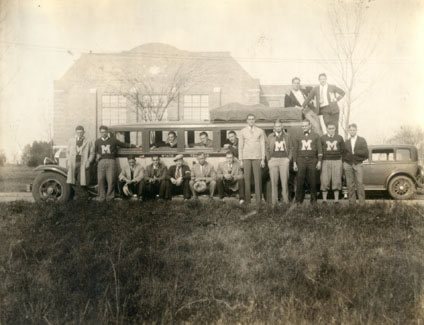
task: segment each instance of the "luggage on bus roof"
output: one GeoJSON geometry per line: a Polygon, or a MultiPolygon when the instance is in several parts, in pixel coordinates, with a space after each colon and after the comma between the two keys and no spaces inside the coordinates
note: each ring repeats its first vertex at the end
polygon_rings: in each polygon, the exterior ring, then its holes
{"type": "Polygon", "coordinates": [[[285,121],[302,121],[302,113],[299,108],[291,107],[281,108],[283,107],[269,107],[262,104],[246,105],[238,103],[230,103],[220,107],[210,110],[210,115],[211,121],[245,121],[248,114],[253,113],[256,117],[257,120],[273,121],[279,118],[285,121]]]}

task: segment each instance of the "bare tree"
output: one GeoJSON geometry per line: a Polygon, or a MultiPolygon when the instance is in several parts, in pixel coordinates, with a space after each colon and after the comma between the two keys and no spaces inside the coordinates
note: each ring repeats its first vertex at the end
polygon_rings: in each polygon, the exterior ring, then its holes
{"type": "Polygon", "coordinates": [[[359,99],[363,97],[369,88],[370,83],[364,82],[362,79],[367,64],[375,51],[378,44],[378,35],[370,29],[367,16],[370,6],[374,0],[332,0],[328,6],[326,11],[327,29],[323,30],[323,34],[327,41],[329,54],[325,55],[319,48],[320,54],[324,57],[323,64],[324,68],[330,71],[335,78],[346,92],[344,103],[341,108],[340,117],[340,123],[346,137],[352,110],[354,109],[359,99]]]}
{"type": "Polygon", "coordinates": [[[191,59],[186,57],[177,59],[163,58],[147,59],[145,64],[140,58],[132,60],[130,64],[126,64],[114,70],[107,80],[112,81],[107,85],[130,101],[139,121],[149,122],[160,121],[164,118],[166,112],[169,106],[173,103],[177,104],[180,97],[184,95],[190,88],[202,81],[199,77],[204,71],[200,60],[196,59],[191,59]]]}
{"type": "Polygon", "coordinates": [[[416,146],[419,152],[420,160],[424,160],[424,130],[422,126],[403,125],[396,131],[392,137],[388,139],[388,142],[392,144],[407,144],[416,146]]]}

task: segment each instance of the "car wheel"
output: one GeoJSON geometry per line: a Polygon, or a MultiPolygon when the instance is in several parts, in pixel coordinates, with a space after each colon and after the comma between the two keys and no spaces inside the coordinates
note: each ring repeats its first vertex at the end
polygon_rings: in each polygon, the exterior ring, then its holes
{"type": "Polygon", "coordinates": [[[71,186],[66,183],[65,177],[57,173],[51,172],[45,172],[38,175],[35,180],[33,186],[32,193],[35,201],[63,202],[69,201],[71,194],[71,186]]]}
{"type": "Polygon", "coordinates": [[[415,192],[415,186],[413,182],[409,177],[400,175],[402,176],[396,176],[392,179],[390,180],[388,188],[389,193],[393,199],[401,200],[405,200],[410,198],[415,192]]]}

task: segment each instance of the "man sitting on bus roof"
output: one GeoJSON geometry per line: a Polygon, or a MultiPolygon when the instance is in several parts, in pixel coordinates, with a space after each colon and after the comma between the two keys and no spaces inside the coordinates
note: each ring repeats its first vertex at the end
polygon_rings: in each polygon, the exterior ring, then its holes
{"type": "Polygon", "coordinates": [[[170,166],[167,177],[168,179],[166,185],[166,199],[171,200],[173,195],[179,194],[183,194],[184,200],[188,200],[191,196],[190,187],[191,172],[189,166],[184,163],[182,154],[178,154],[174,159],[175,165],[170,166]]]}
{"type": "Polygon", "coordinates": [[[206,161],[206,157],[205,153],[201,152],[197,155],[198,164],[197,162],[192,168],[191,175],[190,186],[194,199],[197,199],[197,193],[203,193],[209,190],[210,199],[213,199],[216,183],[216,174],[213,166],[206,161]]]}
{"type": "Polygon", "coordinates": [[[151,157],[152,163],[146,167],[145,172],[144,178],[145,184],[145,193],[143,193],[143,197],[147,199],[154,199],[158,195],[160,200],[165,198],[166,185],[167,169],[165,165],[160,162],[160,158],[157,154],[151,157]]]}
{"type": "Polygon", "coordinates": [[[244,197],[245,193],[244,186],[244,178],[242,170],[239,162],[234,158],[234,154],[230,150],[226,154],[226,161],[218,163],[217,176],[217,186],[219,197],[221,200],[225,197],[224,193],[228,195],[237,192],[239,193],[240,204],[244,204],[244,197]]]}
{"type": "Polygon", "coordinates": [[[198,147],[212,148],[213,146],[213,142],[210,138],[209,140],[208,133],[204,131],[202,132],[201,132],[199,136],[200,136],[200,141],[199,143],[195,143],[195,146],[198,147]]]}

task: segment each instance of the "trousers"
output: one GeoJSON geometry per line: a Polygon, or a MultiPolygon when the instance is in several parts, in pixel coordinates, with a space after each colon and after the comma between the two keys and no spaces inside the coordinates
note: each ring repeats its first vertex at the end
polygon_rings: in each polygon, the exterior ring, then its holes
{"type": "Polygon", "coordinates": [[[245,199],[248,204],[251,202],[251,174],[253,170],[253,172],[255,189],[255,193],[256,205],[259,206],[261,202],[262,190],[262,175],[260,163],[262,161],[259,159],[243,159],[245,190],[245,199]]]}
{"type": "Polygon", "coordinates": [[[289,165],[290,161],[287,157],[277,158],[274,157],[269,160],[268,165],[270,173],[272,192],[272,205],[276,205],[278,202],[278,182],[280,178],[282,189],[282,197],[284,202],[287,203],[289,202],[288,195],[288,189],[289,169],[289,165]]]}
{"type": "Polygon", "coordinates": [[[316,183],[317,171],[316,167],[318,159],[314,157],[298,157],[297,162],[298,170],[297,174],[296,189],[296,202],[301,203],[303,202],[305,195],[305,179],[310,186],[311,202],[317,202],[317,181],[316,183]]]}
{"type": "Polygon", "coordinates": [[[349,164],[344,161],[343,166],[345,173],[348,190],[349,203],[356,203],[356,193],[360,203],[365,203],[365,193],[363,183],[363,163],[355,164],[349,164]]]}
{"type": "Polygon", "coordinates": [[[115,159],[101,159],[98,164],[98,168],[97,172],[98,178],[99,196],[99,200],[103,201],[108,199],[108,201],[113,200],[115,195],[116,175],[116,168],[115,159]],[[107,186],[107,192],[105,191],[107,186]]]}

